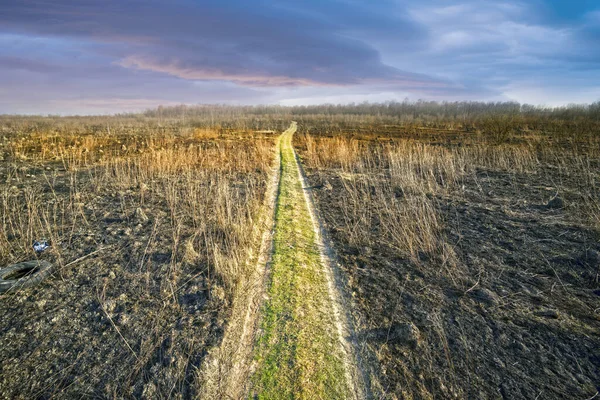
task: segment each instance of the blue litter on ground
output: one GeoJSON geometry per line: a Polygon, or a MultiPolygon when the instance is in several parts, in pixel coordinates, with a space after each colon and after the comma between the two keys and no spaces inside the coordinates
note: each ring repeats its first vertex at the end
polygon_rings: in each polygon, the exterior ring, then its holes
{"type": "Polygon", "coordinates": [[[45,251],[51,245],[46,241],[35,241],[33,244],[33,248],[36,252],[37,253],[41,253],[45,251]]]}

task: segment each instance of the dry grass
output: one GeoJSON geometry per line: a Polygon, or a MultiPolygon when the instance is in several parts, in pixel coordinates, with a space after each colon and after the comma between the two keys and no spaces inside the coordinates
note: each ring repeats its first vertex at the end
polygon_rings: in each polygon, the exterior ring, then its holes
{"type": "Polygon", "coordinates": [[[362,313],[365,342],[379,358],[382,395],[390,398],[483,397],[500,389],[506,396],[559,382],[552,392],[557,397],[573,389],[569,379],[546,378],[546,372],[532,366],[525,367],[535,378],[520,378],[497,368],[515,357],[486,332],[499,331],[516,342],[534,346],[547,341],[548,335],[560,335],[559,341],[579,358],[576,364],[566,360],[560,368],[581,372],[579,391],[593,395],[593,356],[586,356],[597,340],[589,336],[597,319],[597,267],[582,256],[588,248],[597,248],[600,151],[596,138],[585,136],[570,143],[533,132],[517,136],[501,129],[493,134],[429,133],[423,137],[401,130],[390,135],[385,127],[371,133],[300,135],[296,141],[317,193],[318,204],[325,217],[362,313]],[[552,325],[531,314],[542,305],[574,315],[570,318],[540,310],[537,315],[557,315],[560,322],[552,325]],[[511,384],[496,388],[490,376],[501,376],[511,384]],[[536,326],[534,338],[514,326],[536,326]],[[536,286],[527,289],[522,280],[536,278],[536,286]],[[546,204],[555,197],[562,199],[557,207],[546,204]],[[519,291],[539,293],[533,300],[519,291]],[[422,334],[411,337],[412,327],[422,334]],[[581,339],[573,343],[569,340],[574,335],[581,339]],[[565,291],[556,294],[557,285],[565,291]],[[479,315],[483,306],[485,321],[479,315]],[[544,296],[554,293],[551,301],[544,296]]]}
{"type": "Polygon", "coordinates": [[[273,152],[273,138],[248,135],[226,135],[210,129],[193,129],[180,134],[160,135],[63,134],[50,131],[11,135],[0,150],[4,160],[0,169],[0,258],[2,265],[32,258],[31,242],[44,237],[52,242],[51,250],[41,256],[57,264],[56,276],[36,288],[6,294],[0,303],[5,328],[0,333],[5,344],[1,356],[3,367],[2,391],[13,396],[79,396],[92,394],[106,396],[188,397],[197,392],[196,372],[205,351],[218,343],[238,284],[245,275],[246,258],[254,246],[250,233],[261,206],[273,152]],[[107,249],[74,265],[68,262],[100,249],[107,249]],[[59,365],[69,369],[53,371],[59,365]]]}
{"type": "MultiPolygon", "coordinates": [[[[382,143],[377,143],[340,136],[326,138],[305,135],[300,142],[305,151],[303,155],[307,166],[316,170],[331,169],[336,170],[344,185],[347,206],[346,225],[353,244],[366,226],[373,230],[373,221],[382,221],[381,226],[376,226],[394,246],[416,260],[420,252],[431,254],[445,252],[444,238],[439,233],[443,227],[443,222],[437,211],[436,198],[459,193],[464,189],[462,183],[466,177],[475,177],[478,170],[507,171],[514,173],[535,173],[548,164],[558,169],[556,177],[577,177],[579,202],[585,209],[584,217],[590,225],[598,227],[600,200],[598,196],[598,175],[595,169],[600,159],[598,152],[599,147],[593,147],[589,153],[581,153],[576,150],[540,143],[502,144],[491,146],[487,143],[476,143],[466,146],[442,146],[420,142],[413,139],[398,138],[382,143]],[[371,215],[373,210],[360,204],[373,204],[378,215],[371,215]]],[[[567,191],[559,181],[557,185],[557,194],[567,191]]]]}
{"type": "Polygon", "coordinates": [[[251,231],[263,202],[274,147],[270,129],[287,127],[291,118],[299,121],[301,131],[315,134],[296,137],[316,190],[318,203],[341,253],[367,330],[382,366],[382,390],[391,396],[480,397],[489,392],[537,397],[528,387],[547,383],[539,365],[560,367],[543,394],[558,397],[570,389],[561,377],[580,383],[582,399],[595,376],[589,359],[597,355],[598,269],[577,254],[584,248],[597,249],[597,233],[600,226],[598,111],[556,110],[515,111],[513,105],[403,103],[387,106],[268,108],[175,107],[136,115],[79,118],[0,117],[0,266],[32,258],[31,241],[46,237],[53,245],[42,257],[57,264],[56,274],[40,286],[0,296],[1,392],[7,397],[187,397],[198,396],[198,375],[208,350],[218,346],[241,281],[247,276],[248,254],[255,245],[251,231]],[[513,370],[533,378],[511,378],[517,387],[498,386],[493,377],[509,376],[513,370]],[[413,323],[422,333],[417,339],[402,335],[413,323]],[[545,204],[555,196],[563,200],[563,208],[551,209],[545,204]],[[516,360],[510,353],[514,347],[528,358],[516,360]],[[543,347],[556,340],[565,346],[543,347]],[[539,311],[540,305],[560,312],[539,311]],[[530,349],[515,346],[523,341],[530,349]]]}

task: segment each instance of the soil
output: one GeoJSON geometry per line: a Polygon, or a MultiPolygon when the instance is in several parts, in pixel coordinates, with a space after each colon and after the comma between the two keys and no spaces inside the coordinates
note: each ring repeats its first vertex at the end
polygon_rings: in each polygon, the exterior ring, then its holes
{"type": "MultiPolygon", "coordinates": [[[[444,221],[446,242],[455,254],[457,264],[448,266],[440,256],[423,254],[419,260],[411,260],[379,239],[378,227],[386,221],[373,220],[362,231],[359,244],[352,245],[344,221],[353,211],[345,209],[343,175],[335,169],[307,169],[310,185],[341,265],[349,278],[349,284],[358,308],[355,318],[360,324],[363,343],[371,349],[379,361],[378,382],[383,398],[439,398],[528,399],[541,398],[590,399],[600,391],[600,229],[582,218],[579,212],[581,200],[578,194],[579,177],[560,172],[550,164],[528,173],[483,169],[464,177],[463,187],[455,192],[433,198],[444,221]],[[561,182],[562,192],[557,196],[557,181],[561,182]]],[[[359,204],[373,209],[372,218],[377,219],[376,204],[359,204]]]]}
{"type": "MultiPolygon", "coordinates": [[[[39,256],[56,265],[54,274],[37,286],[0,296],[0,398],[161,398],[165,397],[190,398],[197,396],[197,370],[209,350],[219,344],[230,309],[230,299],[215,267],[210,250],[218,249],[223,260],[243,258],[246,247],[244,226],[224,228],[214,222],[214,201],[219,201],[210,184],[220,182],[249,213],[252,205],[261,202],[269,172],[259,168],[250,172],[238,171],[233,163],[226,173],[217,172],[199,177],[198,191],[202,205],[197,208],[198,212],[208,209],[199,219],[204,222],[201,227],[183,208],[174,216],[163,189],[169,185],[178,188],[172,176],[150,182],[148,187],[135,186],[124,188],[116,184],[94,185],[89,177],[102,174],[102,167],[96,166],[72,172],[56,161],[40,162],[8,157],[0,166],[0,177],[4,210],[16,219],[30,213],[48,216],[53,235],[51,248],[39,256]],[[26,204],[30,193],[39,201],[34,211],[26,204]],[[68,263],[89,254],[93,255],[73,264],[68,263]],[[140,190],[145,190],[144,201],[140,206],[140,190]],[[209,252],[207,238],[213,240],[209,252]]],[[[0,235],[3,241],[2,266],[35,257],[28,235],[46,234],[45,225],[22,223],[30,229],[0,235]]],[[[207,145],[226,147],[229,155],[251,146],[246,139],[235,143],[207,145]]]]}

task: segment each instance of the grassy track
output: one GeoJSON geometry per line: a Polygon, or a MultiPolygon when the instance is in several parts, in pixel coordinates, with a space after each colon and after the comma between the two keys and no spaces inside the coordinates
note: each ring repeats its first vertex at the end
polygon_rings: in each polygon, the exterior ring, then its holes
{"type": "Polygon", "coordinates": [[[253,377],[253,387],[251,396],[263,399],[336,399],[352,397],[346,372],[343,351],[341,347],[330,296],[328,292],[327,279],[321,260],[316,234],[304,193],[292,144],[292,137],[296,129],[294,122],[291,127],[281,135],[281,171],[278,202],[276,212],[272,262],[268,290],[268,299],[264,307],[260,334],[255,353],[257,368],[253,377]]]}

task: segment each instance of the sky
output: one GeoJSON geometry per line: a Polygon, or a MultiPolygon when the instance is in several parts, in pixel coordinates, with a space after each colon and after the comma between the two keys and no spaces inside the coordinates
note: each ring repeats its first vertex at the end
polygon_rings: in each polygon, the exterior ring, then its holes
{"type": "Polygon", "coordinates": [[[163,105],[190,104],[276,104],[287,105],[414,100],[440,100],[516,101],[536,105],[557,106],[572,103],[589,103],[600,100],[600,0],[531,0],[527,1],[447,0],[162,0],[0,0],[0,114],[97,114],[131,112],[163,105]]]}

